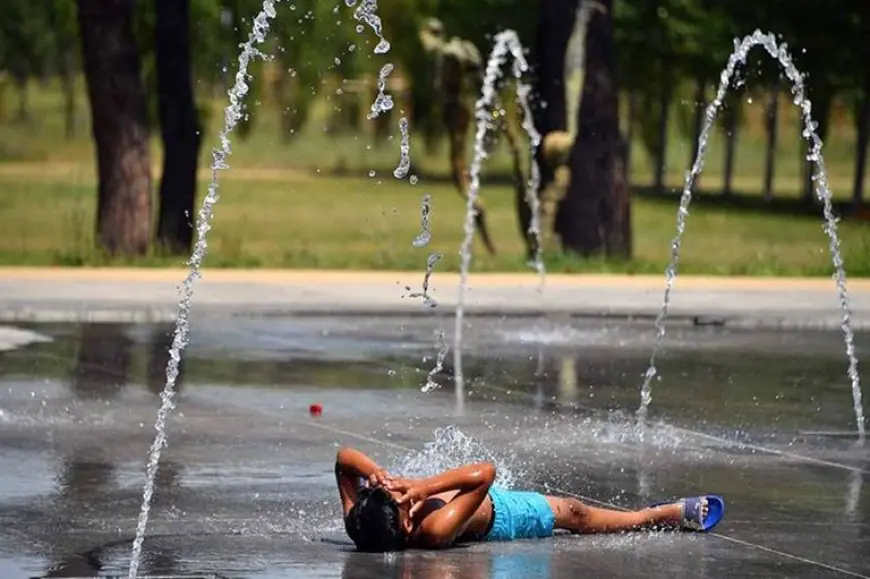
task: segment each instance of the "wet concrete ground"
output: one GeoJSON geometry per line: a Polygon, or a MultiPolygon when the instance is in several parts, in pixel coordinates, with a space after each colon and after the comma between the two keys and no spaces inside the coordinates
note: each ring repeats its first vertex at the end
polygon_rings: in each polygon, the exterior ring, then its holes
{"type": "MultiPolygon", "coordinates": [[[[228,577],[464,578],[627,577],[870,577],[870,449],[855,447],[852,401],[841,334],[833,332],[777,332],[681,327],[670,329],[655,385],[646,445],[639,443],[631,424],[654,333],[649,324],[590,325],[587,321],[475,319],[467,334],[465,369],[471,383],[460,405],[451,387],[449,354],[440,389],[425,395],[418,390],[434,363],[434,330],[453,326],[436,318],[306,318],[198,319],[183,367],[177,411],[172,415],[145,552],[142,574],[218,573],[228,577]],[[728,502],[726,518],[713,535],[646,533],[473,545],[439,553],[410,552],[392,556],[356,554],[343,532],[332,471],[335,452],[343,444],[356,445],[394,469],[412,474],[477,458],[494,458],[505,484],[581,497],[621,507],[704,492],[721,493],[728,502]],[[322,417],[307,415],[311,403],[323,405],[322,417]]],[[[112,575],[125,573],[141,500],[146,453],[151,443],[172,325],[25,325],[52,340],[0,353],[0,577],[112,575]]],[[[866,352],[870,335],[857,335],[858,353],[866,352]]]]}
{"type": "MultiPolygon", "coordinates": [[[[195,285],[194,316],[259,316],[324,314],[378,316],[432,316],[436,312],[423,305],[423,271],[391,272],[208,269],[195,285]]],[[[176,316],[179,297],[177,286],[188,276],[187,270],[138,268],[0,268],[0,322],[172,322],[176,316]]],[[[654,319],[661,311],[665,279],[660,275],[599,275],[547,274],[544,286],[535,274],[471,273],[464,302],[467,314],[493,316],[565,315],[591,318],[654,319]]],[[[842,320],[839,297],[832,279],[680,276],[671,292],[670,319],[714,321],[736,327],[839,330],[842,320]]],[[[850,323],[856,328],[870,329],[870,279],[848,279],[850,323]]],[[[437,271],[429,280],[428,296],[440,303],[439,311],[451,311],[457,306],[459,274],[437,271]]]]}

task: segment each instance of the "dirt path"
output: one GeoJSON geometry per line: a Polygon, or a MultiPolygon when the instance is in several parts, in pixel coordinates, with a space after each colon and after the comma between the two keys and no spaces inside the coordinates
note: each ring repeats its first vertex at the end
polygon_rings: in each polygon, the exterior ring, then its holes
{"type": "MultiPolygon", "coordinates": [[[[204,280],[221,283],[251,283],[285,285],[301,284],[310,285],[322,284],[327,285],[378,285],[403,282],[409,279],[422,278],[423,272],[409,271],[300,270],[254,269],[210,269],[205,267],[204,280]]],[[[180,283],[187,275],[187,270],[179,268],[86,268],[0,267],[0,278],[34,281],[95,282],[169,282],[180,283]]],[[[815,278],[678,276],[674,288],[732,291],[748,290],[778,292],[823,291],[830,290],[833,296],[836,288],[832,280],[823,277],[815,278]]],[[[663,276],[644,275],[592,274],[551,274],[546,277],[546,286],[565,288],[623,287],[642,288],[658,292],[664,289],[665,281],[663,276]]],[[[478,273],[470,275],[470,285],[480,287],[536,287],[540,280],[534,273],[478,273]]],[[[454,273],[436,273],[440,285],[454,285],[459,283],[459,275],[454,273]]],[[[848,280],[849,290],[870,291],[870,279],[859,279],[848,280]]]]}

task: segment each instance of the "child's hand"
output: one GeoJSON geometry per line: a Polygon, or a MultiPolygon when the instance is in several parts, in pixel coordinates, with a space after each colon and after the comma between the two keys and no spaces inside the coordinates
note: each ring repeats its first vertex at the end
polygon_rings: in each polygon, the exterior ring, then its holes
{"type": "Polygon", "coordinates": [[[387,484],[391,477],[385,469],[380,468],[373,472],[368,479],[368,483],[371,488],[387,487],[387,484]]]}
{"type": "Polygon", "coordinates": [[[409,516],[413,517],[416,513],[423,505],[428,497],[428,495],[423,485],[413,484],[408,488],[406,489],[398,501],[399,504],[406,504],[410,505],[409,516]]]}
{"type": "Polygon", "coordinates": [[[403,494],[409,490],[414,485],[415,481],[412,479],[401,477],[394,477],[388,474],[386,481],[385,488],[388,490],[403,494]]]}

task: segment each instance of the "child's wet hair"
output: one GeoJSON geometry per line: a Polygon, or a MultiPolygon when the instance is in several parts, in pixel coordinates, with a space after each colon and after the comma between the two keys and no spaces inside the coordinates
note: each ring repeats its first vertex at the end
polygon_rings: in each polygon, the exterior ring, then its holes
{"type": "Polygon", "coordinates": [[[359,551],[368,552],[386,552],[403,550],[406,545],[406,539],[402,530],[398,504],[393,498],[388,491],[382,488],[374,488],[364,487],[359,490],[357,500],[345,519],[346,530],[359,551]]]}

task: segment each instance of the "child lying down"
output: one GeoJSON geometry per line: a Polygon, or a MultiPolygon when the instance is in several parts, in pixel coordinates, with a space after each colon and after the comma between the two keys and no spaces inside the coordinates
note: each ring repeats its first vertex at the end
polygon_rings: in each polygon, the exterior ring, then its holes
{"type": "Polygon", "coordinates": [[[388,552],[411,548],[424,549],[444,548],[460,542],[481,541],[499,541],[550,537],[556,529],[579,534],[605,533],[660,528],[706,532],[718,524],[724,514],[724,500],[715,495],[684,498],[672,503],[662,503],[634,511],[620,511],[589,506],[578,499],[544,495],[536,492],[506,490],[492,486],[496,475],[495,465],[486,462],[466,465],[422,479],[411,479],[392,476],[361,451],[344,447],[338,453],[335,466],[336,478],[341,499],[346,530],[358,550],[368,552],[388,552]]]}

